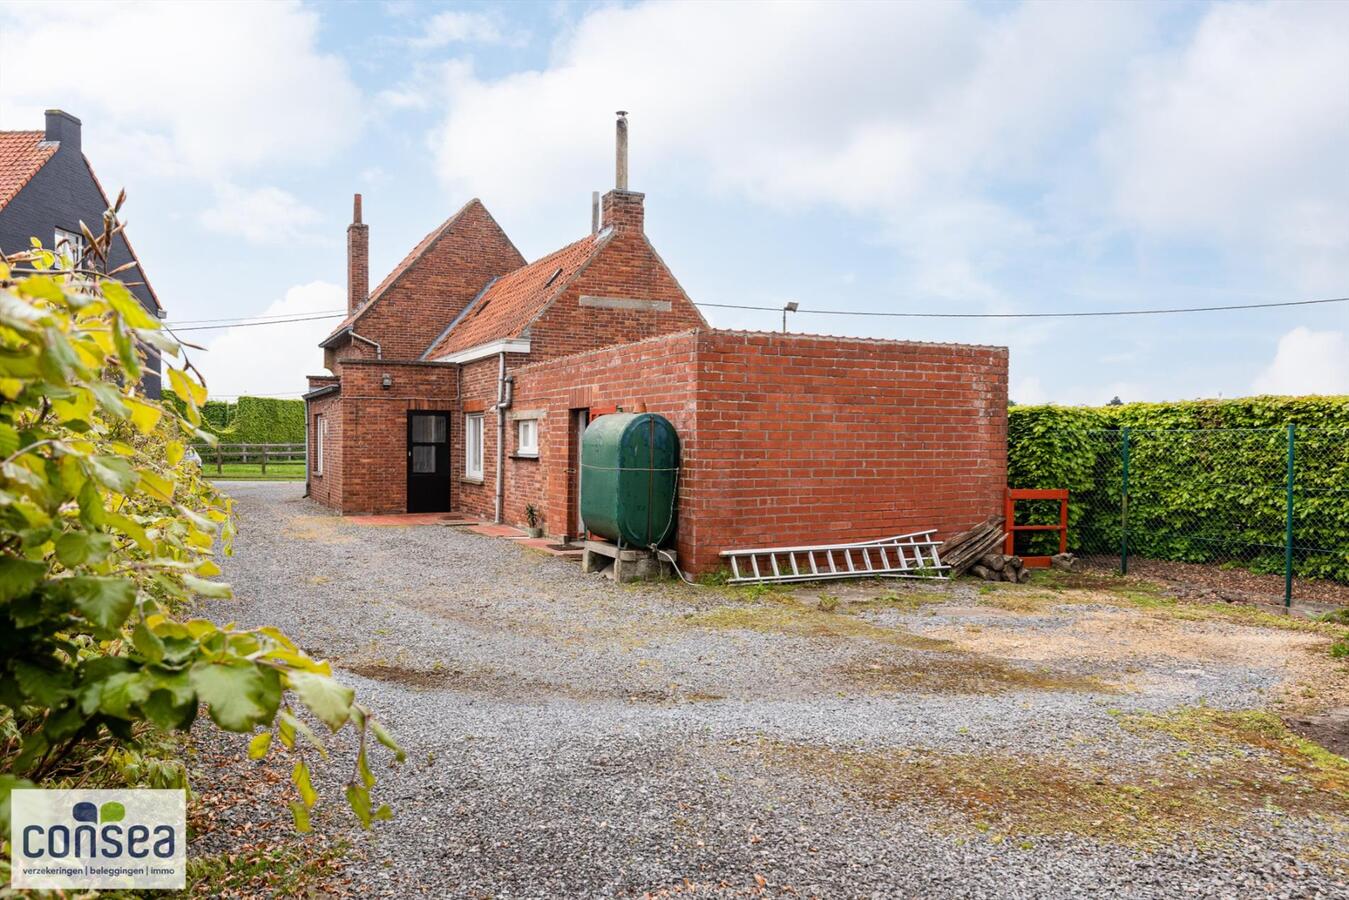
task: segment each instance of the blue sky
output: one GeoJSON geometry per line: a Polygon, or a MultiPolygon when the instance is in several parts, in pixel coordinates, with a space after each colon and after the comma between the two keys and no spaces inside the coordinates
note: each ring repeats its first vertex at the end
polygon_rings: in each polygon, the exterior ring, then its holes
{"type": "MultiPolygon", "coordinates": [[[[0,37],[0,128],[41,128],[42,108],[58,105],[84,119],[84,146],[108,189],[127,186],[129,232],[173,321],[332,310],[345,304],[345,231],[353,192],[363,192],[376,281],[428,231],[473,196],[481,197],[529,259],[577,238],[589,228],[590,192],[612,186],[613,110],[631,110],[632,188],[646,192],[648,234],[695,301],[878,311],[1014,312],[1244,303],[1349,296],[1349,4],[740,4],[392,3],[26,4],[7,15],[0,37]],[[114,48],[121,65],[99,71],[51,65],[50,47],[60,43],[65,58],[101,60],[114,48]]],[[[791,327],[820,332],[1011,346],[1013,399],[1070,403],[1280,393],[1349,393],[1349,308],[1330,306],[1162,318],[1019,321],[912,320],[797,315],[791,327]]],[[[193,333],[208,349],[197,355],[216,394],[300,392],[304,373],[320,371],[322,322],[193,333]]],[[[718,327],[776,328],[778,314],[707,309],[718,327]]]]}

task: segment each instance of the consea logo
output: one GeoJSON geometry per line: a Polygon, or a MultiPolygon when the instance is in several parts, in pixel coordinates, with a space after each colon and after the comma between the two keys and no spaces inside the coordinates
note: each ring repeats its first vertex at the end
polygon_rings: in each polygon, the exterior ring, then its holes
{"type": "Polygon", "coordinates": [[[185,837],[185,793],[180,790],[14,790],[11,796],[12,887],[47,889],[74,888],[183,888],[186,882],[185,837]]]}

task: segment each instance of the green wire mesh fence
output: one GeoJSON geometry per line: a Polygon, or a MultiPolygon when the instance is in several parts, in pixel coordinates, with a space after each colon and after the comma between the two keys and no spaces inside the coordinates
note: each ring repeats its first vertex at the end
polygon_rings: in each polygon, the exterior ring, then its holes
{"type": "MultiPolygon", "coordinates": [[[[1260,583],[1290,602],[1297,577],[1349,582],[1349,441],[1341,431],[1289,425],[1277,428],[1177,430],[1134,428],[1086,431],[1070,450],[1072,464],[1063,468],[1069,484],[1013,484],[1017,487],[1069,487],[1070,550],[1096,564],[1109,564],[1126,574],[1133,563],[1162,561],[1211,565],[1274,576],[1260,583]]],[[[1057,504],[1022,503],[1017,521],[1044,522],[1057,521],[1057,504]]],[[[1018,552],[1052,553],[1053,536],[1032,534],[1019,537],[1018,552]]]]}

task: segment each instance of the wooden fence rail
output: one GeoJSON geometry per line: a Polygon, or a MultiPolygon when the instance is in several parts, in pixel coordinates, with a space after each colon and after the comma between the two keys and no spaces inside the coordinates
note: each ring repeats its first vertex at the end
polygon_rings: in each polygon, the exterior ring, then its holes
{"type": "Polygon", "coordinates": [[[203,444],[193,445],[203,461],[203,466],[214,464],[217,475],[222,473],[224,463],[231,462],[260,464],[262,474],[266,474],[268,464],[295,463],[304,463],[306,459],[306,447],[304,443],[240,444],[228,444],[222,443],[214,446],[203,444]]]}

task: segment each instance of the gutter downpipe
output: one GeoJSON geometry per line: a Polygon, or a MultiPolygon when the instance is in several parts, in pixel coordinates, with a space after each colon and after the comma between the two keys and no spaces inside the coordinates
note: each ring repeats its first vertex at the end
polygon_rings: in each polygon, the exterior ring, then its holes
{"type": "Polygon", "coordinates": [[[373,346],[376,352],[376,359],[382,359],[382,349],[380,344],[373,340],[358,334],[353,330],[349,334],[354,340],[358,340],[373,346]]]}
{"type": "Polygon", "coordinates": [[[312,467],[310,431],[310,400],[304,399],[305,425],[305,485],[303,497],[308,498],[311,492],[311,477],[312,467]]]}
{"type": "Polygon", "coordinates": [[[494,407],[497,415],[496,480],[495,491],[494,518],[495,524],[502,524],[504,519],[504,498],[505,484],[504,480],[506,420],[505,411],[511,407],[513,399],[513,379],[507,376],[506,354],[503,350],[499,355],[498,401],[494,407]]]}

